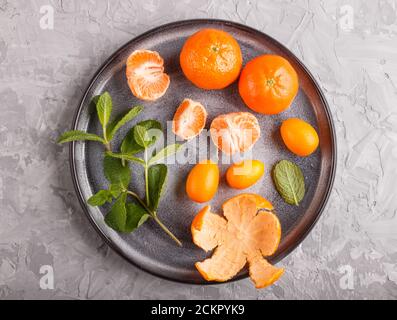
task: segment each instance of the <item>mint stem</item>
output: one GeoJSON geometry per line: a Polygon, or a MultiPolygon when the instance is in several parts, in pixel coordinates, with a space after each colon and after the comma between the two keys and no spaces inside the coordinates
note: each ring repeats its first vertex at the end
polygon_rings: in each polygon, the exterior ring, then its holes
{"type": "Polygon", "coordinates": [[[145,185],[146,199],[146,203],[149,208],[150,206],[149,190],[148,175],[148,170],[147,155],[147,148],[145,148],[144,155],[144,159],[145,163],[144,167],[145,173],[145,185]]]}
{"type": "Polygon", "coordinates": [[[165,226],[157,216],[156,212],[154,212],[153,218],[158,224],[173,240],[181,247],[182,247],[182,244],[180,240],[165,226]]]}
{"type": "Polygon", "coordinates": [[[131,191],[127,190],[126,193],[134,197],[142,206],[149,214],[160,227],[181,247],[182,247],[182,242],[165,226],[157,216],[157,213],[152,211],[139,196],[135,193],[131,191]]]}

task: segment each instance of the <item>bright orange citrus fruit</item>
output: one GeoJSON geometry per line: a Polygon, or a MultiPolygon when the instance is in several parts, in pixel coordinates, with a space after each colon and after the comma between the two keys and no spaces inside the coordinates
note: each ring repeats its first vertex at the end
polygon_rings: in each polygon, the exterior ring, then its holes
{"type": "Polygon", "coordinates": [[[200,132],[204,129],[207,117],[207,111],[201,103],[194,101],[190,99],[185,99],[178,108],[174,116],[173,123],[173,127],[172,127],[174,134],[182,138],[182,139],[189,140],[200,134],[200,132]]]}
{"type": "Polygon", "coordinates": [[[280,128],[281,135],[284,142],[288,149],[295,154],[302,157],[308,156],[314,152],[317,148],[319,144],[319,138],[317,133],[315,129],[308,123],[300,119],[296,118],[291,118],[284,121],[283,122],[280,128]]]}
{"type": "Polygon", "coordinates": [[[294,99],[298,92],[299,86],[297,73],[289,62],[281,56],[273,55],[262,55],[248,62],[241,74],[239,82],[239,91],[242,98],[246,105],[251,109],[259,113],[271,115],[280,113],[289,107],[294,99]]]}
{"type": "Polygon", "coordinates": [[[136,50],[127,58],[126,73],[128,84],[134,96],[143,100],[153,101],[158,99],[164,95],[168,88],[170,83],[170,78],[164,71],[164,62],[161,56],[157,52],[148,50],[136,50]]]}
{"type": "Polygon", "coordinates": [[[249,112],[236,112],[222,115],[215,118],[212,123],[210,129],[211,137],[213,142],[220,150],[229,155],[232,155],[239,152],[242,153],[248,151],[258,140],[260,136],[260,127],[257,118],[249,112]]]}
{"type": "Polygon", "coordinates": [[[245,189],[253,185],[263,176],[265,167],[261,161],[257,160],[244,160],[244,161],[231,165],[228,169],[226,173],[226,180],[229,186],[236,189],[245,189]]]}
{"type": "Polygon", "coordinates": [[[181,67],[186,77],[194,84],[198,87],[204,89],[223,89],[232,83],[238,78],[242,65],[242,54],[238,43],[229,33],[215,29],[202,29],[188,38],[183,47],[180,56],[180,61],[181,67]]]}
{"type": "Polygon", "coordinates": [[[207,202],[211,200],[215,195],[218,189],[219,181],[219,169],[217,164],[210,160],[205,160],[195,165],[188,175],[186,183],[186,191],[189,198],[194,201],[200,203],[207,202]]]}

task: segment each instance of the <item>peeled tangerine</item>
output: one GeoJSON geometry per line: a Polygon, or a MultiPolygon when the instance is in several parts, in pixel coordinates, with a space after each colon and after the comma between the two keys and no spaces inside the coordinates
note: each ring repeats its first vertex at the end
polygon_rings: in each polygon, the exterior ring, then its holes
{"type": "Polygon", "coordinates": [[[227,155],[232,155],[236,153],[243,153],[251,149],[258,140],[261,134],[258,119],[252,114],[248,112],[234,112],[217,116],[211,123],[210,132],[212,140],[217,147],[227,155]]]}
{"type": "Polygon", "coordinates": [[[202,262],[197,262],[195,266],[203,277],[208,281],[214,281],[223,282],[231,279],[248,263],[250,276],[257,288],[263,288],[272,284],[279,279],[284,272],[284,268],[278,268],[270,264],[263,256],[268,257],[275,253],[280,242],[281,236],[281,227],[278,218],[272,213],[273,207],[270,202],[258,195],[252,194],[242,194],[228,200],[222,206],[224,217],[210,212],[210,205],[202,209],[192,222],[191,230],[194,243],[206,251],[215,250],[212,256],[202,262]]]}

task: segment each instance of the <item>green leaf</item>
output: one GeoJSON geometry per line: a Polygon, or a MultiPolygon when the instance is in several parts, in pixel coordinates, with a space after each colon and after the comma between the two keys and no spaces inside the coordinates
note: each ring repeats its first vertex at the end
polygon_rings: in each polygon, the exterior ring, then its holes
{"type": "Polygon", "coordinates": [[[125,232],[131,232],[133,231],[142,225],[150,216],[145,210],[143,207],[138,204],[132,203],[127,203],[126,206],[126,211],[127,215],[125,229],[124,227],[125,232]]]}
{"type": "Polygon", "coordinates": [[[118,154],[110,152],[107,152],[106,154],[111,157],[119,159],[126,160],[133,162],[139,163],[141,164],[145,164],[144,160],[141,159],[128,154],[118,154]]]}
{"type": "Polygon", "coordinates": [[[128,111],[126,114],[119,119],[116,120],[108,126],[109,130],[108,131],[108,136],[107,138],[109,141],[112,140],[117,131],[123,126],[127,123],[132,120],[143,111],[143,107],[139,106],[137,106],[128,111]]]}
{"type": "Polygon", "coordinates": [[[74,141],[85,141],[83,140],[95,141],[103,143],[105,143],[104,139],[94,134],[91,134],[83,131],[77,130],[72,130],[74,131],[69,131],[62,134],[59,138],[57,142],[61,144],[64,143],[74,141]]]}
{"type": "Polygon", "coordinates": [[[109,213],[106,215],[105,220],[106,224],[113,229],[119,232],[125,232],[125,228],[127,219],[126,204],[126,200],[127,196],[124,192],[114,203],[109,213]]]}
{"type": "Polygon", "coordinates": [[[123,186],[121,184],[117,183],[115,184],[111,184],[109,188],[109,192],[110,192],[113,198],[118,198],[120,195],[124,190],[123,186]]]}
{"type": "MultiPolygon", "coordinates": [[[[147,120],[139,123],[130,130],[127,134],[122,143],[121,148],[121,153],[126,154],[135,154],[143,151],[145,148],[136,142],[135,138],[134,133],[136,126],[140,126],[145,128],[148,131],[152,129],[162,130],[162,126],[161,125],[158,121],[154,120],[147,120]]],[[[151,140],[148,144],[148,147],[156,142],[156,136],[152,137],[151,136],[151,140]]]]}
{"type": "Polygon", "coordinates": [[[105,221],[107,225],[116,231],[124,233],[129,233],[133,231],[142,225],[150,216],[139,204],[131,203],[126,203],[127,195],[128,194],[124,193],[115,201],[109,213],[105,216],[105,221]]]}
{"type": "Polygon", "coordinates": [[[182,146],[181,144],[174,144],[170,145],[161,150],[152,157],[149,162],[149,165],[151,165],[155,163],[163,160],[172,155],[176,154],[178,151],[182,146]]]}
{"type": "Polygon", "coordinates": [[[104,129],[105,129],[109,121],[112,110],[112,99],[109,93],[105,91],[99,98],[96,105],[97,109],[97,113],[101,124],[104,129]]]}
{"type": "Polygon", "coordinates": [[[105,176],[110,183],[114,185],[118,185],[122,190],[127,189],[131,179],[131,172],[129,166],[123,166],[120,160],[116,158],[106,155],[104,159],[104,172],[105,176]]]}
{"type": "Polygon", "coordinates": [[[134,129],[134,138],[135,140],[141,147],[146,148],[147,148],[150,142],[150,141],[149,137],[147,133],[147,129],[145,127],[138,125],[136,125],[134,129]]]}
{"type": "Polygon", "coordinates": [[[272,175],[277,190],[283,199],[289,204],[298,206],[302,200],[305,194],[305,183],[303,174],[300,168],[294,163],[286,160],[281,160],[283,161],[278,162],[273,169],[272,175]]]}
{"type": "Polygon", "coordinates": [[[163,164],[160,164],[152,166],[148,169],[148,181],[149,197],[150,209],[157,210],[160,200],[162,194],[166,183],[167,177],[167,166],[163,164]]]}
{"type": "Polygon", "coordinates": [[[121,148],[121,153],[126,154],[132,154],[130,155],[136,154],[144,150],[144,148],[137,144],[134,137],[134,131],[132,128],[127,134],[122,143],[121,148]]]}
{"type": "Polygon", "coordinates": [[[113,199],[112,193],[108,190],[101,190],[87,200],[88,204],[95,207],[96,206],[101,206],[108,202],[111,202],[113,199]]]}

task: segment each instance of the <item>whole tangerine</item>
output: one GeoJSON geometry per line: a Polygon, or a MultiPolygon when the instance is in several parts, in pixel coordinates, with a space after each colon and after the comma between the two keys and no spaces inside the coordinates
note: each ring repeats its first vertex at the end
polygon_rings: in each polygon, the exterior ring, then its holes
{"type": "Polygon", "coordinates": [[[249,108],[259,113],[270,115],[277,114],[287,109],[291,104],[298,92],[299,86],[297,73],[289,62],[283,57],[275,55],[262,55],[248,62],[241,73],[239,84],[239,92],[242,99],[249,108]]]}
{"type": "Polygon", "coordinates": [[[188,38],[184,45],[180,54],[180,64],[183,72],[188,79],[195,85],[200,88],[209,90],[214,89],[223,89],[235,81],[239,76],[242,66],[242,55],[240,47],[237,41],[228,33],[224,31],[215,29],[202,29],[188,38]]]}

